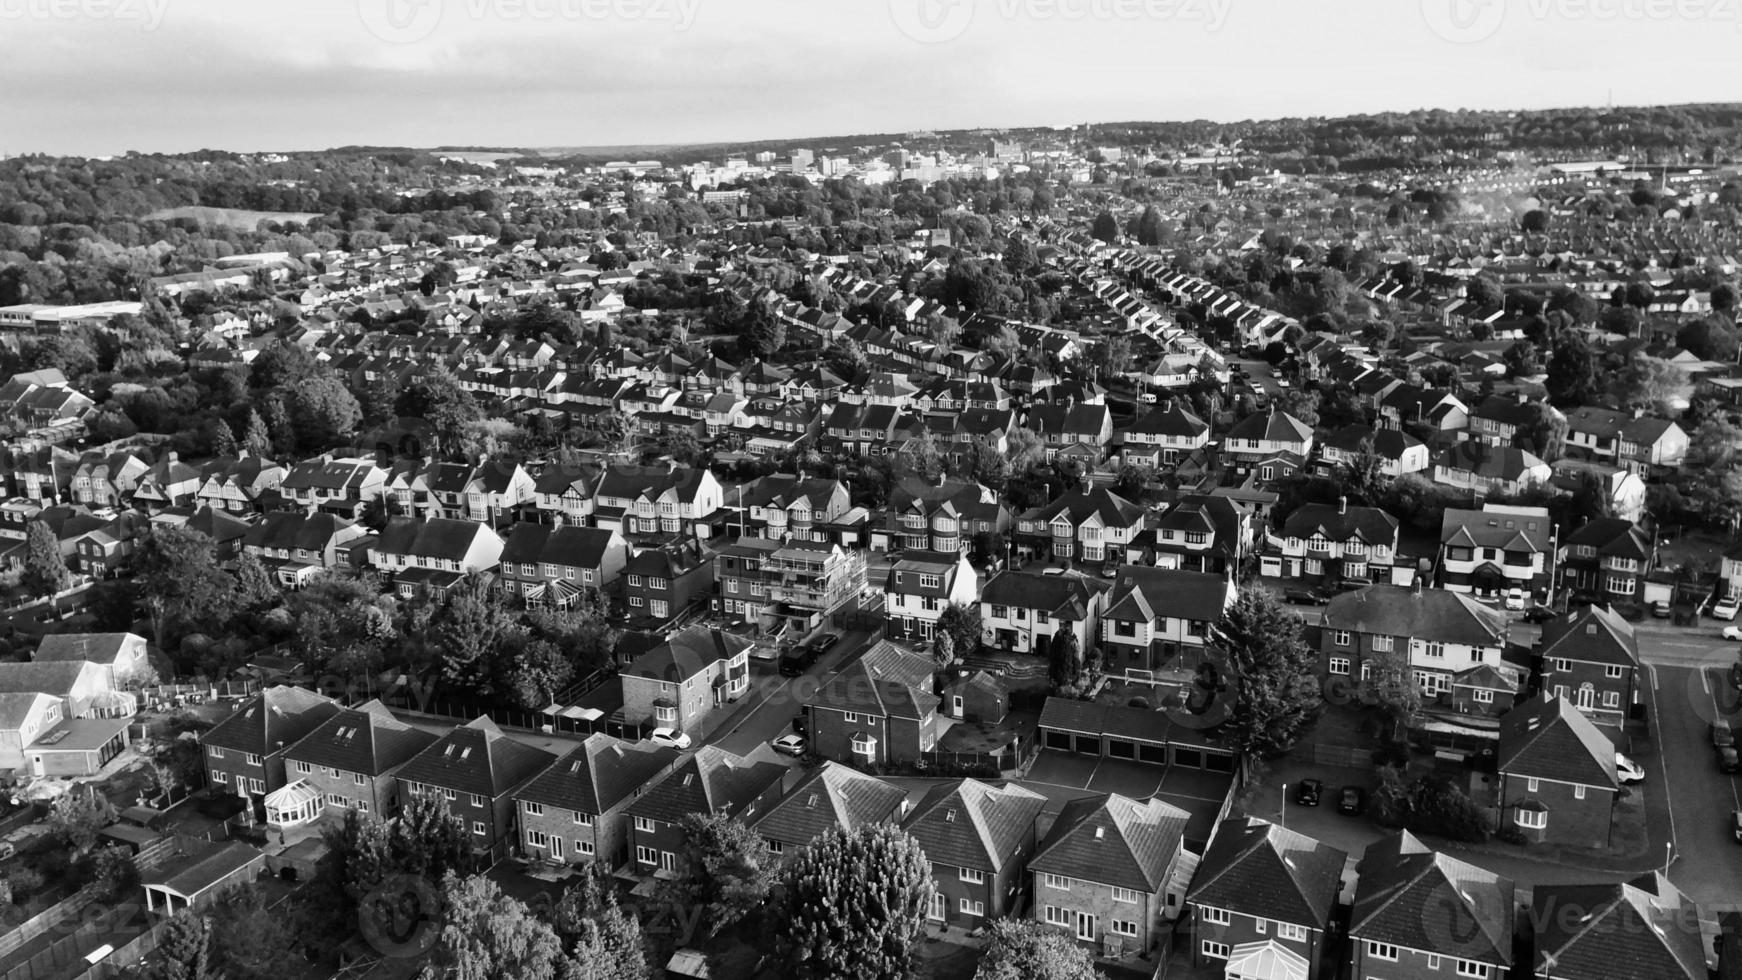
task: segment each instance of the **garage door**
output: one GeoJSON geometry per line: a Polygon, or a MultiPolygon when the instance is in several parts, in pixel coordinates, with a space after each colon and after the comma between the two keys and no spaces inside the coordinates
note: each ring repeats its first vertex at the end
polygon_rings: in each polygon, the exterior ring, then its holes
{"type": "Polygon", "coordinates": [[[1230,755],[1215,753],[1205,753],[1204,768],[1209,771],[1219,773],[1232,773],[1234,769],[1234,758],[1230,755]]]}
{"type": "Polygon", "coordinates": [[[1199,769],[1203,767],[1203,753],[1197,749],[1183,748],[1175,748],[1173,754],[1173,764],[1185,768],[1199,769]]]}
{"type": "Polygon", "coordinates": [[[1075,750],[1080,753],[1098,756],[1101,754],[1101,740],[1098,736],[1080,735],[1075,736],[1075,750]]]}
{"type": "Polygon", "coordinates": [[[1142,762],[1160,765],[1166,765],[1168,760],[1168,751],[1166,746],[1145,744],[1140,746],[1140,758],[1142,762]]]}
{"type": "Polygon", "coordinates": [[[1107,744],[1107,755],[1112,758],[1123,759],[1134,759],[1136,754],[1136,744],[1128,740],[1109,738],[1107,744]]]}
{"type": "Polygon", "coordinates": [[[1068,751],[1072,748],[1072,739],[1070,733],[1054,731],[1047,731],[1046,736],[1046,748],[1068,751]]]}

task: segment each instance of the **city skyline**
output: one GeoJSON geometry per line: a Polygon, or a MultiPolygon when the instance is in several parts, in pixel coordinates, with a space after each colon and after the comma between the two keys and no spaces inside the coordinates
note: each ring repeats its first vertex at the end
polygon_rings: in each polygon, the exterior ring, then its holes
{"type": "Polygon", "coordinates": [[[1742,100],[1729,55],[1742,32],[1729,2],[1429,0],[1398,4],[1359,0],[1332,16],[1271,0],[867,0],[823,6],[784,0],[501,0],[337,0],[236,10],[211,0],[9,0],[0,6],[0,84],[15,96],[0,106],[0,152],[87,155],[198,150],[299,151],[346,145],[568,147],[797,140],[908,130],[1056,126],[1124,120],[1240,120],[1426,109],[1529,109],[1602,104],[1653,105],[1742,100]]]}

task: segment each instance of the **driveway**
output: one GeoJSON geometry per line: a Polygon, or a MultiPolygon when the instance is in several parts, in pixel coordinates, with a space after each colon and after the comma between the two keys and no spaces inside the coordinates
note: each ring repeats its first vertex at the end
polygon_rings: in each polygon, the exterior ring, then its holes
{"type": "Polygon", "coordinates": [[[799,714],[805,699],[875,641],[877,633],[862,630],[843,633],[840,641],[802,676],[795,678],[780,677],[775,664],[761,665],[753,675],[750,691],[735,710],[706,738],[706,742],[740,755],[749,755],[777,736],[789,732],[793,718],[799,714]]]}

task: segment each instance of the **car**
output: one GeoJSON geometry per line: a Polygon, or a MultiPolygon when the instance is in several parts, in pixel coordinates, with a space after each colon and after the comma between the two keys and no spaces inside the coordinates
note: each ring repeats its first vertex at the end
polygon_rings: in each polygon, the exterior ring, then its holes
{"type": "Polygon", "coordinates": [[[1736,745],[1734,733],[1728,720],[1720,718],[1712,721],[1709,727],[1709,732],[1711,743],[1715,748],[1732,747],[1736,745]]]}
{"type": "Polygon", "coordinates": [[[801,756],[805,753],[807,746],[804,736],[797,734],[788,734],[777,737],[770,742],[771,747],[778,753],[794,756],[801,756]]]}
{"type": "Polygon", "coordinates": [[[1316,778],[1309,778],[1301,781],[1297,784],[1294,794],[1294,801],[1297,805],[1312,807],[1318,806],[1322,795],[1323,786],[1322,781],[1316,778]]]}
{"type": "Polygon", "coordinates": [[[1737,842],[1742,842],[1742,809],[1732,811],[1731,820],[1731,825],[1733,837],[1737,842]]]}
{"type": "Polygon", "coordinates": [[[1732,686],[1742,690],[1742,661],[1731,664],[1730,671],[1730,682],[1732,686]]]}
{"type": "Polygon", "coordinates": [[[781,676],[794,677],[801,675],[815,663],[817,655],[816,651],[808,646],[800,646],[794,648],[781,657],[779,665],[779,672],[781,676]]]}
{"type": "Polygon", "coordinates": [[[1291,386],[1290,382],[1285,378],[1277,378],[1276,381],[1277,387],[1282,390],[1288,390],[1291,386]]]}
{"type": "Polygon", "coordinates": [[[1508,610],[1519,611],[1526,609],[1527,603],[1527,596],[1523,590],[1515,588],[1507,591],[1503,597],[1503,607],[1508,610]]]}
{"type": "Polygon", "coordinates": [[[1723,629],[1721,633],[1723,639],[1728,641],[1737,642],[1742,642],[1742,626],[1728,626],[1723,629]]]}
{"type": "Polygon", "coordinates": [[[1724,621],[1731,621],[1735,619],[1741,606],[1735,597],[1727,597],[1712,603],[1709,613],[1712,618],[1724,621]]]}
{"type": "Polygon", "coordinates": [[[1316,590],[1295,588],[1285,590],[1283,596],[1286,602],[1302,605],[1323,605],[1327,603],[1327,598],[1316,590]]]}
{"type": "Polygon", "coordinates": [[[1158,400],[1157,395],[1152,392],[1145,392],[1139,396],[1139,401],[1145,404],[1155,404],[1158,400]]]}
{"type": "Polygon", "coordinates": [[[1654,618],[1663,619],[1667,619],[1671,617],[1672,613],[1672,607],[1670,602],[1666,600],[1659,600],[1650,604],[1650,613],[1654,618]]]}
{"type": "Polygon", "coordinates": [[[1718,768],[1722,773],[1731,774],[1742,772],[1742,758],[1738,758],[1738,753],[1735,747],[1727,746],[1716,750],[1718,768]]]}
{"type": "Polygon", "coordinates": [[[1066,574],[1067,570],[1062,567],[1050,567],[1043,570],[1043,576],[1061,576],[1066,574]]]}
{"type": "Polygon", "coordinates": [[[778,661],[780,654],[776,647],[758,644],[751,647],[748,654],[749,659],[766,662],[778,661]]]}
{"type": "Polygon", "coordinates": [[[1543,624],[1553,619],[1558,615],[1554,609],[1546,605],[1536,604],[1524,613],[1522,618],[1525,622],[1533,624],[1543,624]]]}
{"type": "Polygon", "coordinates": [[[689,735],[670,727],[663,726],[654,729],[649,736],[649,740],[658,745],[675,748],[681,750],[691,748],[692,740],[689,735]]]}
{"type": "Polygon", "coordinates": [[[1615,760],[1618,779],[1623,785],[1642,783],[1645,779],[1644,770],[1637,763],[1620,753],[1616,753],[1615,760]]]}
{"type": "Polygon", "coordinates": [[[827,632],[819,635],[812,640],[810,646],[820,654],[830,650],[841,640],[840,633],[827,632]]]}
{"type": "Polygon", "coordinates": [[[1344,786],[1340,792],[1338,804],[1338,812],[1345,815],[1359,815],[1365,811],[1367,793],[1363,788],[1356,786],[1344,786]]]}

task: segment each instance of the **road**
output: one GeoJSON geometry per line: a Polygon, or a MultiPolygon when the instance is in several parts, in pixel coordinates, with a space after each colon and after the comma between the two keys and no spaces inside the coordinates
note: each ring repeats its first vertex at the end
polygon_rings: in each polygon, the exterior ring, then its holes
{"type": "MultiPolygon", "coordinates": [[[[722,726],[709,736],[708,743],[740,755],[748,755],[767,746],[770,740],[789,731],[792,720],[799,712],[807,698],[875,640],[876,634],[870,631],[852,631],[843,634],[842,639],[805,674],[797,678],[780,677],[774,665],[760,667],[743,704],[722,726]]],[[[786,760],[768,750],[766,756],[786,760]]]]}
{"type": "MultiPolygon", "coordinates": [[[[1735,907],[1742,905],[1742,844],[1735,841],[1730,828],[1730,813],[1742,807],[1742,790],[1738,777],[1718,772],[1709,738],[1709,723],[1713,718],[1737,716],[1736,690],[1729,684],[1727,669],[1648,664],[1646,677],[1650,680],[1656,769],[1663,773],[1659,785],[1669,798],[1672,829],[1678,846],[1670,878],[1697,902],[1735,907]]],[[[1644,761],[1650,779],[1653,762],[1644,761]]]]}

